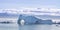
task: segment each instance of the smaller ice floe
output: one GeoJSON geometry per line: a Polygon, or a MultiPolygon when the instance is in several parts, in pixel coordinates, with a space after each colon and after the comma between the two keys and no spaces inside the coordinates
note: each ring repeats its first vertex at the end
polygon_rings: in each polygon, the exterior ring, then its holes
{"type": "Polygon", "coordinates": [[[25,23],[26,22],[22,19],[20,22],[21,25],[24,25],[25,23]]]}

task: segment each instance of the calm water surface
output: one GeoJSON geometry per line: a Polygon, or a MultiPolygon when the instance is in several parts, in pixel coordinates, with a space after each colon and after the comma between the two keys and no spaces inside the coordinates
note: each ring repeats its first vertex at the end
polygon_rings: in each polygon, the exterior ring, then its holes
{"type": "Polygon", "coordinates": [[[52,25],[23,25],[23,26],[16,24],[0,24],[0,30],[60,30],[60,26],[52,25]]]}

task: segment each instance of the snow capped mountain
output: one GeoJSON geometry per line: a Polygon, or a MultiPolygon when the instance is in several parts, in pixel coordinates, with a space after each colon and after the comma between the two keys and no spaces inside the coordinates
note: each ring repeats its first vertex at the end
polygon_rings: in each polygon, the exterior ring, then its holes
{"type": "Polygon", "coordinates": [[[18,9],[0,9],[0,13],[4,13],[11,14],[25,14],[36,15],[49,15],[56,16],[60,16],[60,9],[56,8],[22,8],[18,9]]]}

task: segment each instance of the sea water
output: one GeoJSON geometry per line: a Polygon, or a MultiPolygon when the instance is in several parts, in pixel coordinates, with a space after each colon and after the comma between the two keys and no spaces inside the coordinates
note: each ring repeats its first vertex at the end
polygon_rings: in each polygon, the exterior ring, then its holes
{"type": "Polygon", "coordinates": [[[0,30],[60,30],[60,26],[52,25],[43,25],[39,24],[27,25],[23,25],[23,26],[16,24],[0,24],[0,30]]]}

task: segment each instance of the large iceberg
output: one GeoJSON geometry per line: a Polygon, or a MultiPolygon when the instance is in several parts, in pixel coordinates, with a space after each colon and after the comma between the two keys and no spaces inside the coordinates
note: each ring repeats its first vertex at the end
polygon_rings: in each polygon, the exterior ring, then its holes
{"type": "Polygon", "coordinates": [[[17,22],[19,25],[21,20],[23,19],[25,22],[25,24],[52,24],[53,23],[52,20],[45,20],[39,19],[34,16],[30,15],[26,15],[22,14],[23,15],[20,15],[18,20],[17,22]]]}

